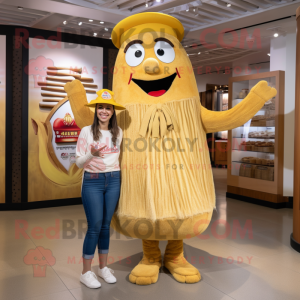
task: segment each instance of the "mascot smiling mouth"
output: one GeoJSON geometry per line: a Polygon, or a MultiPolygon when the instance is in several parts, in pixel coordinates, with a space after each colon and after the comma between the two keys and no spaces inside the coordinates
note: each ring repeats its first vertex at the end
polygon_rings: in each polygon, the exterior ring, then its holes
{"type": "Polygon", "coordinates": [[[148,80],[150,81],[136,79],[132,78],[132,81],[136,84],[146,93],[151,96],[158,97],[164,94],[168,91],[172,84],[177,74],[176,71],[175,73],[167,77],[161,79],[153,80],[148,80]]]}

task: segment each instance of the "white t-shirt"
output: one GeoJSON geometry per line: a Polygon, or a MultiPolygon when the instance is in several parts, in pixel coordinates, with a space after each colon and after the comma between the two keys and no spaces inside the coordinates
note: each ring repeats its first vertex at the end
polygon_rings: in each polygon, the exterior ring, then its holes
{"type": "Polygon", "coordinates": [[[121,128],[119,126],[119,135],[116,142],[116,146],[113,145],[112,140],[112,135],[109,130],[101,130],[101,135],[100,140],[96,142],[93,139],[93,135],[91,131],[91,125],[82,128],[77,142],[76,153],[76,164],[79,168],[83,168],[85,171],[93,173],[102,173],[107,172],[116,171],[120,170],[119,161],[120,150],[120,146],[122,141],[123,133],[121,128]],[[104,155],[104,158],[97,156],[93,156],[90,151],[92,145],[100,147],[107,146],[101,151],[104,155]]]}

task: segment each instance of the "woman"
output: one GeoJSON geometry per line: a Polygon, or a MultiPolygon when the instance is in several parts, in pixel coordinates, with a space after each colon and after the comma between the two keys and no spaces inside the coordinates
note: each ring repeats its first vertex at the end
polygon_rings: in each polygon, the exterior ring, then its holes
{"type": "Polygon", "coordinates": [[[120,146],[123,134],[121,128],[118,128],[115,110],[122,110],[126,108],[113,101],[113,92],[103,89],[97,92],[98,97],[90,102],[87,106],[95,108],[94,120],[92,125],[82,128],[81,132],[78,139],[76,153],[76,165],[80,168],[84,168],[82,187],[81,194],[84,208],[87,219],[88,227],[83,246],[83,270],[79,280],[90,288],[97,288],[101,287],[101,283],[99,282],[95,273],[91,271],[91,265],[96,247],[98,245],[99,263],[98,275],[108,283],[116,283],[116,278],[112,275],[113,271],[107,267],[107,258],[109,247],[109,241],[110,235],[109,230],[112,217],[119,199],[120,191],[120,171],[119,162],[120,146]]]}

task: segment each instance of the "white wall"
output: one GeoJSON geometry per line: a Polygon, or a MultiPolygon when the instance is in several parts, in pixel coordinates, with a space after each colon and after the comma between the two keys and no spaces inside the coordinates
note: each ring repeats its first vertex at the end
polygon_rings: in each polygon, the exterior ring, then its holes
{"type": "Polygon", "coordinates": [[[206,84],[226,85],[229,83],[229,78],[233,76],[230,74],[226,74],[220,73],[222,74],[213,73],[211,74],[207,74],[199,75],[195,74],[196,79],[197,83],[198,90],[199,92],[203,92],[206,91],[206,84]]]}
{"type": "Polygon", "coordinates": [[[285,70],[285,85],[284,128],[284,169],[283,188],[284,186],[283,195],[286,196],[293,196],[294,155],[294,128],[295,116],[294,112],[295,108],[295,76],[296,54],[296,33],[290,33],[285,36],[271,39],[271,71],[276,70],[285,70]]]}
{"type": "Polygon", "coordinates": [[[249,66],[251,69],[251,71],[249,75],[251,74],[255,74],[260,73],[269,72],[270,70],[270,62],[265,62],[267,63],[250,64],[249,66]]]}
{"type": "Polygon", "coordinates": [[[287,55],[286,46],[286,37],[288,36],[279,36],[279,37],[271,39],[270,54],[271,54],[270,67],[271,71],[280,70],[286,70],[286,59],[287,55]]]}
{"type": "Polygon", "coordinates": [[[258,73],[269,72],[270,70],[270,62],[264,63],[256,64],[257,62],[268,61],[271,59],[267,54],[268,50],[262,55],[255,54],[236,60],[231,63],[225,63],[221,65],[215,65],[210,66],[210,70],[215,73],[210,74],[206,71],[206,67],[199,69],[194,69],[195,76],[197,83],[199,93],[200,92],[206,91],[206,84],[227,85],[229,82],[229,78],[238,76],[247,75],[258,73]],[[223,69],[229,70],[230,74],[223,74],[223,71],[219,71],[219,75],[216,70],[225,70],[223,69]],[[204,74],[196,74],[201,72],[204,74]]]}
{"type": "Polygon", "coordinates": [[[294,149],[295,115],[295,96],[296,64],[296,33],[292,34],[287,34],[287,56],[285,80],[285,100],[284,139],[285,148],[284,149],[284,196],[293,196],[294,165],[294,149]]]}
{"type": "Polygon", "coordinates": [[[262,50],[261,53],[257,54],[257,53],[250,55],[234,61],[232,63],[233,73],[233,77],[255,74],[259,73],[268,72],[270,71],[270,58],[267,54],[268,51],[266,51],[262,50]],[[240,71],[241,69],[241,73],[237,73],[240,71]],[[264,62],[266,63],[261,63],[264,62]]]}

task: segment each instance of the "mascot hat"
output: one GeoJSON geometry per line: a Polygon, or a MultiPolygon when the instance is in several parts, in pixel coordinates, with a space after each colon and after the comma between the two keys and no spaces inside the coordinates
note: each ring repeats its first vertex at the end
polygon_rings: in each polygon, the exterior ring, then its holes
{"type": "Polygon", "coordinates": [[[134,35],[152,31],[157,32],[164,32],[174,36],[181,42],[184,36],[184,28],[179,20],[169,15],[161,13],[153,12],[146,12],[130,16],[126,18],[121,21],[113,28],[111,36],[113,44],[118,48],[120,48],[123,42],[127,39],[134,35]]]}
{"type": "Polygon", "coordinates": [[[116,110],[122,110],[126,109],[125,107],[117,103],[113,98],[114,93],[111,91],[107,89],[102,89],[97,92],[98,97],[90,102],[90,103],[84,105],[91,107],[96,107],[96,104],[99,103],[104,103],[113,105],[116,110]]]}

